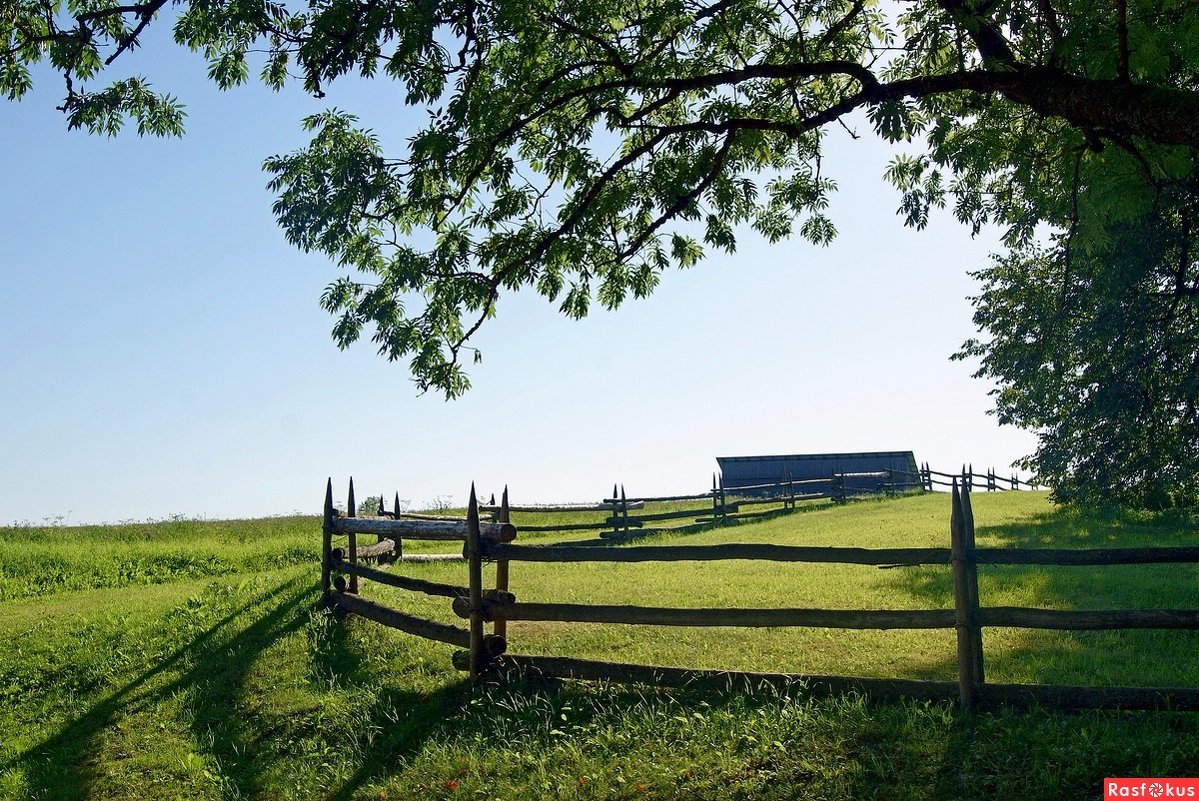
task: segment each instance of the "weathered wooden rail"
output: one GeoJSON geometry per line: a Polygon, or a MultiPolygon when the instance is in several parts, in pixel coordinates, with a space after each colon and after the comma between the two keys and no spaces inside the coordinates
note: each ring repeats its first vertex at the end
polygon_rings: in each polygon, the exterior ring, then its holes
{"type": "MultiPolygon", "coordinates": [[[[334,516],[330,483],[326,498],[323,585],[328,601],[337,608],[419,636],[466,648],[453,662],[475,680],[502,673],[678,686],[751,687],[767,684],[799,688],[814,694],[857,692],[880,698],[955,699],[967,709],[983,704],[1038,704],[1058,707],[1199,710],[1199,687],[1070,687],[1034,684],[999,684],[986,682],[982,632],[987,627],[1069,630],[1154,629],[1199,630],[1199,610],[1160,609],[1084,611],[982,606],[978,588],[978,565],[1042,565],[1087,566],[1199,563],[1199,547],[1063,549],[977,548],[969,489],[951,481],[950,547],[868,548],[731,544],[692,546],[658,545],[600,548],[578,545],[516,545],[505,492],[494,523],[481,523],[473,487],[462,537],[468,570],[466,586],[454,586],[396,574],[357,563],[354,538],[359,533],[381,533],[382,529],[334,516]],[[767,560],[786,563],[832,563],[890,567],[924,565],[949,566],[953,580],[953,607],[937,609],[683,608],[629,605],[520,602],[508,587],[511,562],[586,562],[709,561],[730,559],[767,560]],[[622,625],[777,627],[815,627],[845,629],[955,629],[957,682],[888,678],[704,670],[559,657],[507,654],[507,621],[549,621],[622,625]],[[468,622],[468,629],[427,620],[357,597],[358,578],[377,581],[401,589],[449,598],[454,614],[468,622]],[[483,564],[496,562],[496,587],[483,588],[483,564]],[[331,535],[347,535],[349,548],[331,548],[331,535]],[[339,574],[331,589],[329,576],[339,574]]],[[[357,551],[363,559],[386,552],[385,540],[357,551]]],[[[444,532],[438,521],[427,521],[431,532],[444,532]]]]}

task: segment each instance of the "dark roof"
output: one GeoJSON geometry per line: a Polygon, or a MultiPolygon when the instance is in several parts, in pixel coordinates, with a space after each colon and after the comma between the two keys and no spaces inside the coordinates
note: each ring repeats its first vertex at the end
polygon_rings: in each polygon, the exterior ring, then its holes
{"type": "MultiPolygon", "coordinates": [[[[875,473],[889,470],[916,474],[918,470],[913,451],[887,451],[881,452],[832,453],[717,457],[725,487],[730,488],[780,481],[786,473],[794,480],[825,478],[842,473],[875,473]]],[[[913,485],[918,480],[912,475],[913,485]]]]}

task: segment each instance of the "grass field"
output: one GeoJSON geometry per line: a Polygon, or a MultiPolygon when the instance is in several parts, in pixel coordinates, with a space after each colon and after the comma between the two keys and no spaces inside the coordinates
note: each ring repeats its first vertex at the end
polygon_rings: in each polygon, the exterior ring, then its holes
{"type": "MultiPolygon", "coordinates": [[[[450,798],[495,799],[613,798],[774,799],[803,798],[1100,798],[1103,776],[1199,775],[1199,714],[1001,711],[968,716],[950,705],[791,698],[772,691],[719,696],[571,683],[547,686],[470,688],[450,665],[450,650],[352,617],[340,622],[317,608],[319,520],[314,517],[222,522],[178,521],[97,528],[0,528],[0,798],[450,798]]],[[[569,601],[687,606],[950,607],[949,569],[725,562],[652,564],[512,565],[511,588],[522,601],[569,601]]],[[[955,675],[953,632],[858,632],[815,629],[689,629],[512,622],[510,650],[703,667],[950,679],[955,675]]],[[[988,678],[995,681],[1199,686],[1199,637],[1191,632],[1050,632],[988,629],[985,638],[988,678]]],[[[788,516],[671,538],[686,543],[745,542],[883,547],[947,544],[949,501],[943,494],[809,508],[788,516]]],[[[1199,607],[1199,570],[1194,566],[1090,568],[985,568],[979,577],[983,604],[1085,609],[1199,607]]],[[[1199,527],[1188,518],[1082,514],[1053,508],[1040,493],[974,495],[979,544],[1064,547],[1199,544],[1199,527]]],[[[456,623],[445,599],[423,599],[364,582],[363,596],[456,623]]],[[[464,584],[464,564],[403,565],[409,575],[464,584]]]]}

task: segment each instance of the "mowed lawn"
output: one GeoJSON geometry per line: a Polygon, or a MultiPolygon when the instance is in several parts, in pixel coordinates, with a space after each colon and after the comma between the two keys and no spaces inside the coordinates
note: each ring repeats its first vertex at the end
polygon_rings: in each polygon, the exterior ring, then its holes
{"type": "MultiPolygon", "coordinates": [[[[866,702],[856,697],[814,700],[767,690],[729,695],[577,683],[473,688],[449,665],[452,647],[420,640],[353,617],[339,621],[318,607],[320,520],[299,517],[227,522],[174,521],[101,527],[0,529],[0,798],[698,798],[1099,798],[1104,776],[1199,775],[1199,714],[998,710],[970,716],[947,704],[866,702]]],[[[948,609],[953,594],[948,567],[894,568],[733,561],[703,563],[511,564],[511,588],[521,600],[700,606],[948,609]]],[[[510,651],[697,667],[949,679],[955,676],[953,631],[880,632],[815,629],[682,628],[514,622],[509,625],[510,651]]],[[[1062,632],[989,629],[984,633],[988,679],[995,681],[1199,687],[1199,636],[1190,631],[1062,632]]],[[[941,494],[806,508],[771,520],[654,539],[682,544],[731,542],[888,547],[948,545],[949,500],[941,494]]],[[[1188,565],[1091,568],[991,567],[980,570],[981,603],[1069,609],[1199,608],[1199,568],[1188,565]]],[[[1040,493],[977,493],[973,498],[980,546],[1071,547],[1199,544],[1197,521],[1180,515],[1084,514],[1054,508],[1040,493]]],[[[426,598],[363,582],[363,597],[457,624],[446,599],[426,598]]],[[[465,584],[465,564],[397,564],[407,575],[465,584]]],[[[446,544],[428,542],[405,550],[451,550],[446,544]]],[[[543,521],[516,514],[516,525],[543,521]]],[[[582,539],[539,535],[519,540],[582,539]]]]}

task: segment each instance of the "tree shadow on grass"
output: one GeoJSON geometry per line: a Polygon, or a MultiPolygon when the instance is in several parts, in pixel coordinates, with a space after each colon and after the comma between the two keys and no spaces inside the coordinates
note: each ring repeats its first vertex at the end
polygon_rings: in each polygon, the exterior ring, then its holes
{"type": "MultiPolygon", "coordinates": [[[[302,626],[309,612],[313,589],[311,581],[297,578],[281,582],[239,604],[237,608],[196,634],[186,645],[165,655],[152,667],[101,698],[78,717],[66,723],[58,733],[32,746],[13,760],[22,767],[37,796],[74,798],[90,796],[103,777],[96,754],[103,734],[118,724],[121,719],[147,711],[176,694],[190,695],[199,711],[192,725],[196,731],[212,731],[213,751],[230,755],[240,734],[237,711],[245,676],[255,659],[276,641],[302,626]]],[[[249,771],[229,778],[239,789],[251,795],[257,785],[251,761],[249,771]]]]}

